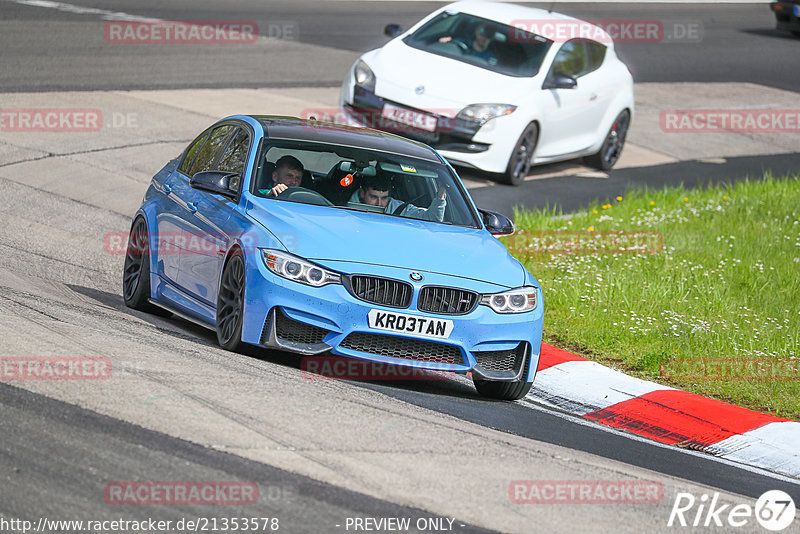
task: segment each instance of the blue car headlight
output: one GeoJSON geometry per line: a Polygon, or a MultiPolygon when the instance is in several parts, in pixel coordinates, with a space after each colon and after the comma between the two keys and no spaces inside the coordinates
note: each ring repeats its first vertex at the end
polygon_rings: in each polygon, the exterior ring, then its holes
{"type": "Polygon", "coordinates": [[[269,249],[261,249],[263,260],[268,269],[278,276],[308,285],[319,287],[329,284],[341,284],[341,275],[305,260],[297,256],[281,251],[269,249]]]}
{"type": "Polygon", "coordinates": [[[488,306],[498,313],[520,313],[530,311],[536,308],[537,304],[537,290],[535,287],[527,286],[503,292],[491,294],[485,294],[481,296],[480,304],[488,306]]]}

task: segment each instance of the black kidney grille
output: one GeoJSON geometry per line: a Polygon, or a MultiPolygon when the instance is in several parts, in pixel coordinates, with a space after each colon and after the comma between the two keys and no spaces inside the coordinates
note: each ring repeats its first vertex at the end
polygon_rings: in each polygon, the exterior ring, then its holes
{"type": "Polygon", "coordinates": [[[461,315],[469,313],[474,309],[478,302],[479,297],[477,293],[461,289],[439,286],[424,286],[420,292],[417,306],[419,310],[434,313],[454,315],[461,315]]]}
{"type": "Polygon", "coordinates": [[[413,292],[413,288],[411,284],[391,279],[385,278],[362,275],[355,275],[350,277],[349,286],[350,291],[356,298],[372,303],[389,307],[402,308],[406,308],[410,305],[413,292]]]}

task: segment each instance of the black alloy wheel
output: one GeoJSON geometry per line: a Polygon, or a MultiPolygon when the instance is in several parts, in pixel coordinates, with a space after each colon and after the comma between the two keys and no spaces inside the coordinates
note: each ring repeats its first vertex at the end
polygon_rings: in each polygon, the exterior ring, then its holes
{"type": "Polygon", "coordinates": [[[505,183],[511,185],[520,185],[527,175],[531,166],[531,160],[537,144],[539,132],[537,124],[531,123],[526,128],[521,135],[516,145],[508,164],[507,170],[502,176],[505,183]]]}
{"type": "Polygon", "coordinates": [[[134,221],[129,235],[123,272],[123,297],[125,305],[131,308],[163,316],[171,315],[169,312],[153,305],[149,301],[151,293],[150,284],[150,257],[149,236],[146,222],[143,217],[139,216],[134,221]]]}
{"type": "Polygon", "coordinates": [[[624,110],[618,116],[612,125],[607,135],[601,148],[597,153],[585,158],[587,163],[591,166],[604,171],[610,170],[617,162],[622,152],[630,122],[630,114],[628,110],[624,110]]]}
{"type": "Polygon", "coordinates": [[[218,295],[216,329],[219,345],[227,350],[236,351],[242,347],[241,335],[243,320],[245,279],[245,265],[241,251],[237,250],[230,257],[225,266],[223,273],[218,295]]]}

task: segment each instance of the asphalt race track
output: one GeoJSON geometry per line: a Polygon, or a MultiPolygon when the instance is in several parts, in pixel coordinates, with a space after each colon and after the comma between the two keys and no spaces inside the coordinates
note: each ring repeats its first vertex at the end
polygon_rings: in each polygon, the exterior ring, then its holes
{"type": "MultiPolygon", "coordinates": [[[[0,381],[0,531],[21,532],[2,520],[107,520],[216,521],[237,517],[278,519],[282,532],[608,532],[665,532],[677,494],[719,495],[719,503],[752,505],[766,490],[782,489],[800,503],[800,483],[689,450],[668,447],[592,424],[527,400],[511,403],[482,401],[468,379],[361,382],[309,379],[300,369],[300,357],[253,348],[244,355],[219,350],[213,333],[178,318],[160,318],[126,309],[119,292],[123,257],[103,251],[103,234],[124,229],[152,174],[210,120],[206,114],[165,104],[171,91],[208,88],[217,99],[238,89],[267,88],[277,94],[331,96],[357,55],[386,42],[381,30],[388,21],[407,26],[442,3],[388,2],[75,0],[69,3],[28,0],[0,0],[0,110],[30,101],[57,108],[63,102],[162,98],[163,118],[147,141],[113,146],[129,167],[112,190],[100,194],[102,173],[118,169],[108,160],[86,158],[103,151],[49,133],[0,135],[0,356],[87,356],[109,358],[114,372],[105,380],[61,381],[0,381]],[[111,46],[103,40],[103,24],[110,13],[170,20],[253,20],[265,32],[284,32],[284,40],[265,37],[252,46],[111,46]],[[254,483],[260,492],[255,505],[121,505],[110,502],[103,490],[119,481],[229,481],[254,483]],[[628,504],[515,504],[508,490],[518,480],[644,481],[659,484],[664,494],[655,502],[628,504]],[[412,527],[403,531],[383,523],[356,523],[353,518],[409,518],[412,527]],[[191,125],[168,123],[179,116],[191,125]],[[81,172],[65,172],[79,163],[81,172]]],[[[569,4],[557,5],[554,10],[593,19],[637,18],[701,24],[702,42],[619,45],[620,53],[642,85],[643,98],[657,99],[664,88],[698,96],[714,88],[744,87],[739,94],[714,94],[722,103],[767,91],[790,102],[800,87],[800,40],[776,32],[767,4],[569,4]]],[[[508,212],[516,205],[559,205],[568,211],[622,192],[627,186],[729,181],[771,169],[776,175],[800,169],[799,147],[783,139],[737,138],[727,152],[691,141],[655,147],[663,138],[649,133],[647,104],[628,164],[606,176],[588,176],[578,161],[542,167],[518,189],[496,185],[491,178],[467,171],[463,174],[479,205],[508,212]]],[[[736,531],[763,531],[754,522],[736,531]]],[[[74,526],[39,531],[79,531],[74,526]]]]}
{"type": "MultiPolygon", "coordinates": [[[[89,34],[95,25],[102,29],[102,13],[86,13],[25,5],[25,1],[3,0],[3,52],[0,86],[6,91],[85,89],[141,89],[145,88],[305,86],[311,84],[341,85],[342,73],[360,53],[384,45],[383,27],[390,22],[407,27],[446,2],[278,1],[243,0],[223,3],[206,0],[140,1],[111,0],[74,3],[83,7],[167,20],[240,20],[255,21],[264,37],[285,34],[288,40],[320,47],[319,54],[305,56],[301,64],[293,64],[286,54],[287,47],[245,50],[240,47],[232,54],[219,45],[199,52],[194,46],[110,47],[104,42],[102,31],[97,36],[89,34]]],[[[764,4],[662,4],[641,2],[621,4],[568,3],[558,5],[557,11],[589,19],[638,19],[700,25],[701,42],[691,39],[666,43],[622,43],[618,45],[621,58],[631,66],[636,82],[751,82],[793,91],[800,87],[800,74],[796,68],[797,39],[774,30],[774,17],[764,4]]],[[[549,2],[527,2],[546,9],[557,4],[549,2]]]]}

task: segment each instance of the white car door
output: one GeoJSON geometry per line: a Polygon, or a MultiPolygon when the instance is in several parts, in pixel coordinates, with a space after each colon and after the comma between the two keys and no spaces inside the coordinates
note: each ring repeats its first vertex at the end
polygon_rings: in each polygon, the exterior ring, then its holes
{"type": "Polygon", "coordinates": [[[572,76],[578,82],[573,88],[553,88],[541,89],[540,99],[543,113],[539,141],[536,152],[538,158],[551,158],[584,151],[596,141],[601,129],[600,122],[612,96],[602,66],[606,48],[599,43],[585,39],[574,39],[564,43],[556,55],[545,81],[545,87],[559,75],[572,76]]]}

